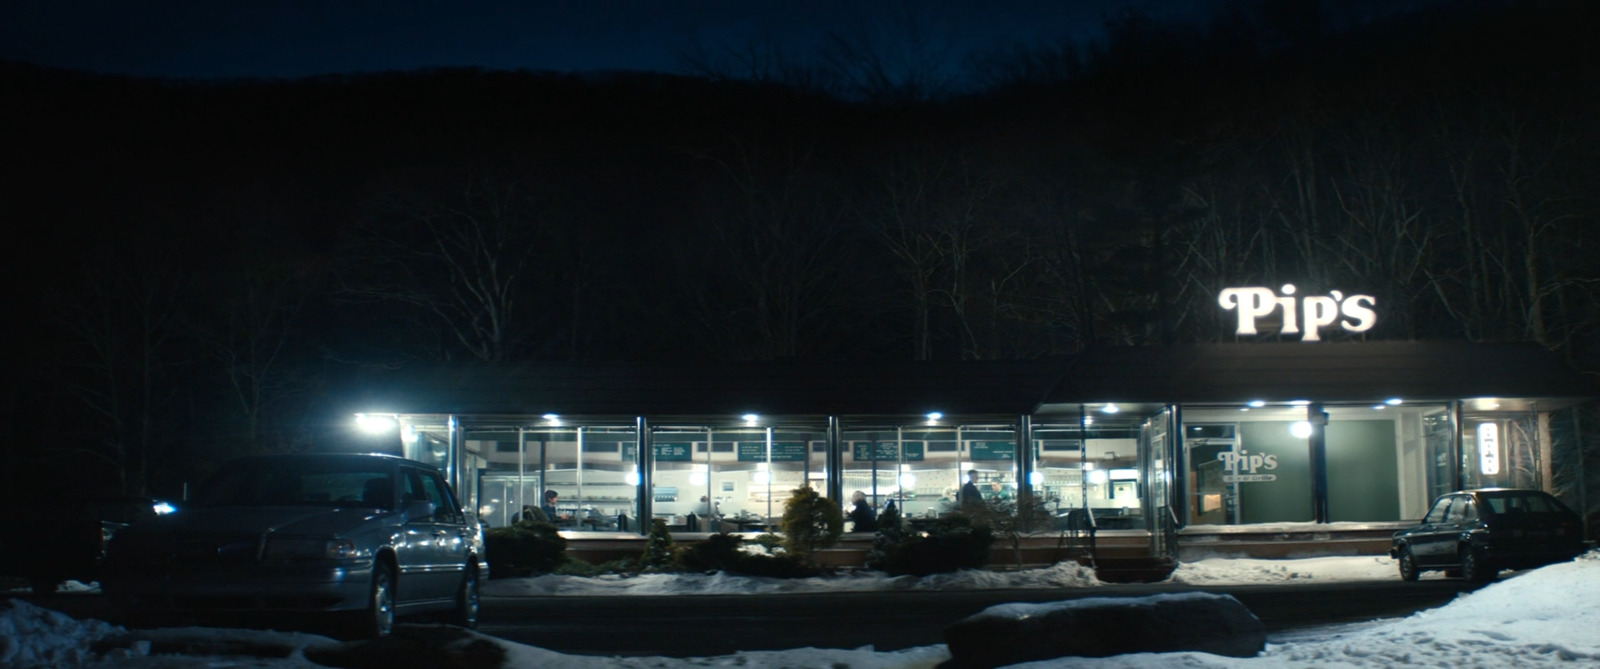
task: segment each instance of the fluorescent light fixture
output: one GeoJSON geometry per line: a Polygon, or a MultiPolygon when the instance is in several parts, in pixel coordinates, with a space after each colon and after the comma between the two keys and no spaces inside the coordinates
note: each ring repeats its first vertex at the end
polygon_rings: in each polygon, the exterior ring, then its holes
{"type": "Polygon", "coordinates": [[[1403,404],[1404,400],[1401,398],[1396,397],[1385,400],[1384,404],[1391,406],[1397,406],[1403,404]]]}
{"type": "Polygon", "coordinates": [[[708,474],[703,471],[691,471],[689,475],[689,481],[691,485],[698,486],[702,486],[706,484],[708,480],[708,474]]]}
{"type": "Polygon", "coordinates": [[[903,488],[911,488],[915,486],[917,479],[914,473],[907,472],[900,474],[899,479],[900,486],[903,488]]]}
{"type": "Polygon", "coordinates": [[[1112,480],[1135,480],[1139,477],[1137,469],[1125,468],[1123,469],[1115,469],[1107,470],[1109,479],[1112,480]]]}
{"type": "Polygon", "coordinates": [[[358,428],[365,432],[375,434],[384,433],[396,427],[397,423],[394,418],[388,416],[359,413],[355,415],[355,420],[358,428]]]}
{"type": "Polygon", "coordinates": [[[1312,425],[1307,421],[1296,421],[1290,425],[1290,433],[1297,438],[1309,438],[1312,434],[1312,425]]]}
{"type": "Polygon", "coordinates": [[[1120,409],[1116,404],[1112,403],[1107,403],[1101,410],[1103,413],[1112,414],[1118,413],[1120,409]]]}
{"type": "Polygon", "coordinates": [[[944,415],[940,412],[934,411],[926,414],[926,418],[930,421],[937,421],[942,419],[944,415]]]}
{"type": "Polygon", "coordinates": [[[641,481],[640,474],[636,471],[630,471],[625,474],[625,482],[629,485],[637,486],[641,481]]]}
{"type": "Polygon", "coordinates": [[[1481,410],[1494,410],[1500,408],[1500,404],[1496,398],[1479,398],[1472,400],[1476,409],[1481,410]]]}
{"type": "Polygon", "coordinates": [[[1089,482],[1093,485],[1104,485],[1109,480],[1109,476],[1107,470],[1094,470],[1089,473],[1089,482]]]}
{"type": "Polygon", "coordinates": [[[1253,400],[1248,402],[1248,406],[1254,408],[1260,408],[1265,406],[1266,402],[1262,400],[1253,400]]]}
{"type": "Polygon", "coordinates": [[[1311,402],[1308,400],[1299,399],[1301,400],[1293,400],[1288,403],[1292,406],[1308,406],[1311,402]]]}
{"type": "Polygon", "coordinates": [[[754,471],[751,478],[753,483],[760,485],[767,485],[770,481],[770,472],[766,471],[754,471]]]}

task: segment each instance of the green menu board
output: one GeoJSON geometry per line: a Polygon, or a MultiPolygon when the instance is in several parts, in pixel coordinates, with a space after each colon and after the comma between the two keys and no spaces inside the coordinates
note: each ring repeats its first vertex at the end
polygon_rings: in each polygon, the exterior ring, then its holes
{"type": "MultiPolygon", "coordinates": [[[[773,442],[771,452],[771,462],[802,462],[807,460],[808,442],[773,442]]],[[[737,457],[739,461],[750,462],[767,462],[767,451],[765,442],[739,442],[737,457]]]]}
{"type": "Polygon", "coordinates": [[[1010,461],[1015,459],[1015,443],[1008,441],[975,441],[970,443],[971,451],[971,459],[975,461],[986,460],[991,461],[1002,460],[1010,461]]]}
{"type": "Polygon", "coordinates": [[[666,443],[658,442],[653,444],[654,457],[656,461],[679,462],[687,462],[692,461],[693,443],[666,443]]]}
{"type": "MultiPolygon", "coordinates": [[[[881,442],[876,444],[876,460],[880,462],[896,462],[900,460],[900,444],[895,442],[881,442]]],[[[857,462],[868,462],[874,460],[873,444],[869,442],[853,442],[853,460],[857,462]]],[[[924,461],[925,442],[919,441],[908,441],[904,443],[905,450],[905,461],[924,461]]]]}

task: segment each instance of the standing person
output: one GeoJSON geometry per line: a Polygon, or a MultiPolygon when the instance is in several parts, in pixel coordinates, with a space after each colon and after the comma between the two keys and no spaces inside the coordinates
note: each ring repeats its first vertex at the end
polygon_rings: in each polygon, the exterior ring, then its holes
{"type": "Polygon", "coordinates": [[[558,523],[557,507],[558,497],[558,492],[552,489],[547,489],[544,494],[541,509],[549,521],[553,523],[558,523]]]}
{"type": "Polygon", "coordinates": [[[963,486],[960,493],[959,504],[963,508],[975,505],[981,505],[983,500],[982,495],[977,486],[977,472],[969,469],[967,482],[963,486]]]}
{"type": "Polygon", "coordinates": [[[876,531],[877,527],[876,514],[866,500],[866,495],[861,491],[855,491],[852,496],[853,507],[849,513],[849,518],[854,524],[852,532],[861,532],[876,531]]]}

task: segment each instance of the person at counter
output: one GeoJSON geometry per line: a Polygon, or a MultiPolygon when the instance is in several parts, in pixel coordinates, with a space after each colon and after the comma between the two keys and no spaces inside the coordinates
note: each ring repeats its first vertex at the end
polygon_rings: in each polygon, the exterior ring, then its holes
{"type": "Polygon", "coordinates": [[[848,518],[854,523],[852,532],[862,532],[877,531],[876,515],[870,504],[867,503],[865,493],[861,491],[855,491],[852,496],[853,505],[848,518]]]}
{"type": "Polygon", "coordinates": [[[969,470],[967,473],[968,479],[961,489],[959,501],[960,506],[965,507],[976,505],[981,505],[983,501],[982,495],[977,485],[977,474],[976,470],[969,470]]]}

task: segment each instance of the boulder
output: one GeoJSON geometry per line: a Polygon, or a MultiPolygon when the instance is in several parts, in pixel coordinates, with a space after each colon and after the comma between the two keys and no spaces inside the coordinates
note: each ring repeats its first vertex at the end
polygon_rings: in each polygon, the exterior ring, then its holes
{"type": "Polygon", "coordinates": [[[1267,637],[1262,623],[1233,596],[1197,592],[1129,598],[1098,597],[1039,604],[1014,603],[994,606],[945,628],[945,638],[952,657],[950,667],[987,668],[1067,656],[1104,657],[1133,653],[1194,651],[1234,657],[1253,657],[1264,649],[1267,637]]]}

